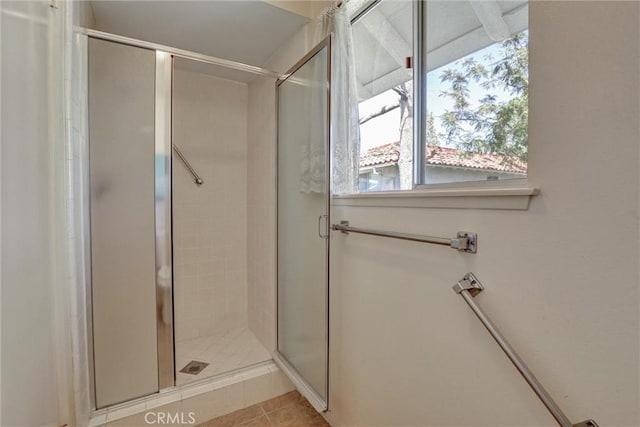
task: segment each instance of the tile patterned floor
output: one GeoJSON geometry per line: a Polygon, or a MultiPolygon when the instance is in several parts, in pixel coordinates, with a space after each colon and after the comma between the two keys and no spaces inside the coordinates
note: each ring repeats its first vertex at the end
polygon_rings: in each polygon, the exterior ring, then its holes
{"type": "Polygon", "coordinates": [[[307,400],[296,391],[292,391],[283,395],[215,419],[211,420],[200,425],[200,427],[314,427],[330,427],[326,420],[311,407],[307,400]]]}
{"type": "Polygon", "coordinates": [[[177,373],[176,382],[178,386],[193,381],[239,369],[271,359],[271,355],[247,327],[241,328],[222,330],[215,334],[207,337],[176,341],[176,369],[177,373]],[[209,363],[209,365],[198,374],[194,375],[178,372],[193,360],[209,363]]]}

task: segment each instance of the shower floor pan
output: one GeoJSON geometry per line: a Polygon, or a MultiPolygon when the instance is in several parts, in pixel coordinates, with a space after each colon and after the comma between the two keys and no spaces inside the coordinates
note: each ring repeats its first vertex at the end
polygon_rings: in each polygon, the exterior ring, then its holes
{"type": "Polygon", "coordinates": [[[247,327],[243,327],[219,332],[209,336],[176,341],[176,367],[177,371],[176,384],[181,385],[208,377],[239,369],[262,362],[270,360],[271,355],[247,327]],[[192,361],[203,362],[209,364],[195,375],[179,371],[192,361]]]}

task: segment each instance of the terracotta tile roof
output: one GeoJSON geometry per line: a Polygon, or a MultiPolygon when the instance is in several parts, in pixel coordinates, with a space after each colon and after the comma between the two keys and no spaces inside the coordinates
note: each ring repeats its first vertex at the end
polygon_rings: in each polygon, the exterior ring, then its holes
{"type": "Polygon", "coordinates": [[[395,164],[399,159],[399,142],[392,143],[372,148],[368,150],[360,156],[359,163],[360,168],[371,166],[375,166],[391,164],[395,164]]]}
{"type": "MultiPolygon", "coordinates": [[[[527,164],[518,158],[495,154],[488,154],[470,153],[462,150],[446,147],[431,145],[427,145],[426,164],[432,165],[487,170],[492,170],[501,172],[522,173],[527,173],[527,164]]],[[[399,158],[399,142],[392,143],[372,148],[363,154],[360,159],[360,168],[367,167],[389,165],[396,164],[399,158]]]]}

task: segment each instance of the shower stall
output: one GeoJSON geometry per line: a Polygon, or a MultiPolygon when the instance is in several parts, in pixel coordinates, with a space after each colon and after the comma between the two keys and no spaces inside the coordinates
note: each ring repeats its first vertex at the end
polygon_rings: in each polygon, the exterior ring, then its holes
{"type": "Polygon", "coordinates": [[[174,276],[177,385],[198,378],[185,369],[191,361],[203,361],[209,364],[200,375],[214,375],[234,370],[270,359],[270,355],[248,327],[247,266],[247,85],[213,77],[207,68],[195,69],[193,61],[175,57],[173,81],[173,143],[184,151],[198,174],[202,174],[203,184],[197,185],[196,180],[180,160],[174,156],[176,163],[173,169],[174,276]]]}
{"type": "Polygon", "coordinates": [[[326,410],[328,395],[328,136],[330,60],[329,38],[319,45],[283,76],[269,71],[214,58],[88,29],[87,39],[90,260],[91,355],[94,409],[112,407],[166,390],[239,373],[273,360],[318,410],[326,410]],[[256,72],[271,79],[277,98],[277,202],[278,243],[272,254],[278,261],[273,286],[277,324],[266,326],[276,331],[277,343],[264,342],[249,326],[247,227],[249,205],[247,201],[249,99],[247,82],[256,72]],[[298,173],[301,161],[311,168],[306,175],[298,173]],[[235,78],[229,78],[228,66],[236,67],[235,78]]]}
{"type": "Polygon", "coordinates": [[[160,51],[89,36],[88,44],[91,259],[95,405],[100,408],[154,393],[161,389],[245,368],[271,359],[270,353],[248,328],[246,247],[247,85],[213,76],[210,67],[160,51]]]}

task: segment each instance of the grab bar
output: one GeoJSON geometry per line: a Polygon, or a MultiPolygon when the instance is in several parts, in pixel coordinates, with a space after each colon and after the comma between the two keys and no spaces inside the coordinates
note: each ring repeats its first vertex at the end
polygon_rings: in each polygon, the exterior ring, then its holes
{"type": "Polygon", "coordinates": [[[333,224],[331,228],[334,231],[340,231],[346,234],[350,232],[378,236],[404,240],[426,243],[448,246],[461,252],[472,253],[477,253],[477,233],[458,232],[456,238],[452,239],[439,237],[428,236],[395,232],[383,231],[351,227],[348,221],[341,221],[340,224],[333,224]]]}
{"type": "Polygon", "coordinates": [[[175,144],[172,144],[173,148],[173,149],[193,176],[194,178],[194,182],[199,186],[203,184],[204,183],[203,179],[199,176],[189,162],[175,144]]]}
{"type": "Polygon", "coordinates": [[[453,290],[458,294],[460,294],[485,327],[527,382],[561,427],[598,427],[598,424],[592,419],[574,424],[572,424],[553,399],[520,357],[495,325],[479,306],[475,302],[473,298],[485,288],[473,274],[469,273],[453,286],[453,290]]]}

